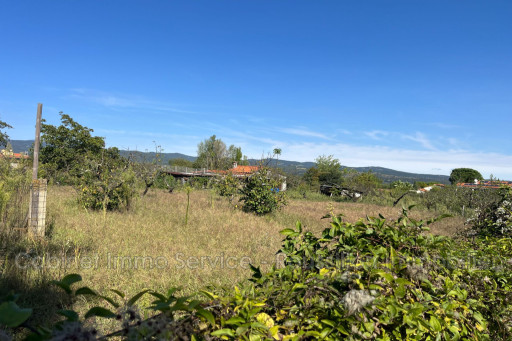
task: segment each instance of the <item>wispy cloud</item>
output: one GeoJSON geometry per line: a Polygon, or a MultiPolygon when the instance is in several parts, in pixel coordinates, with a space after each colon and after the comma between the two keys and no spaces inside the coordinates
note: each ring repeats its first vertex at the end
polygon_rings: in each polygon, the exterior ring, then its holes
{"type": "Polygon", "coordinates": [[[293,135],[305,137],[314,137],[329,140],[330,138],[326,136],[326,135],[322,133],[316,132],[303,128],[283,128],[277,130],[283,133],[293,135]]]}
{"type": "Polygon", "coordinates": [[[201,114],[200,112],[183,109],[176,106],[171,103],[153,100],[138,96],[132,96],[121,94],[109,93],[95,90],[85,89],[71,89],[71,93],[67,97],[74,99],[78,99],[83,101],[95,103],[111,109],[124,109],[122,110],[130,109],[169,112],[195,114],[201,114]]]}
{"type": "Polygon", "coordinates": [[[381,140],[385,137],[386,137],[391,134],[390,133],[386,131],[376,130],[375,130],[368,132],[364,132],[365,135],[375,140],[381,140]]]}
{"type": "Polygon", "coordinates": [[[413,135],[402,134],[402,138],[416,142],[426,149],[432,150],[436,150],[436,149],[432,143],[426,136],[426,135],[420,132],[417,132],[413,135]]]}
{"type": "Polygon", "coordinates": [[[459,129],[463,127],[461,125],[449,124],[438,122],[432,122],[430,123],[425,124],[431,126],[432,126],[443,129],[459,129]]]}

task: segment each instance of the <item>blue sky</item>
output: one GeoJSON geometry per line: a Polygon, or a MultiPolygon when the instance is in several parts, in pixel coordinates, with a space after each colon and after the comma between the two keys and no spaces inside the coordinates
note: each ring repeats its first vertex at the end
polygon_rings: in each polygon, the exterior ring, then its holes
{"type": "Polygon", "coordinates": [[[228,144],[239,145],[249,157],[259,158],[276,147],[282,148],[282,159],[312,162],[318,155],[334,155],[346,166],[381,166],[406,171],[447,175],[455,167],[473,167],[485,175],[512,180],[512,149],[510,129],[512,125],[512,1],[398,1],[390,0],[356,1],[244,1],[199,0],[183,1],[100,1],[2,1],[0,13],[0,118],[15,127],[9,133],[12,139],[33,139],[36,103],[43,102],[43,115],[49,123],[58,124],[60,110],[105,138],[108,145],[131,150],[153,150],[154,141],[166,151],[195,155],[198,142],[215,134],[228,144]]]}

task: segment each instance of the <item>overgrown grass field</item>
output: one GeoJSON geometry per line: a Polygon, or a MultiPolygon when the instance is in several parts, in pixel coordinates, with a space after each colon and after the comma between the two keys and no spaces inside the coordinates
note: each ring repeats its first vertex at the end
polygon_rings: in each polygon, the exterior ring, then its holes
{"type": "MultiPolygon", "coordinates": [[[[70,187],[53,186],[49,188],[48,207],[49,237],[44,240],[23,242],[17,251],[24,256],[17,259],[22,268],[13,263],[5,264],[2,291],[14,290],[21,293],[26,304],[34,308],[35,324],[47,322],[53,318],[57,309],[70,303],[61,296],[59,290],[48,284],[49,280],[58,279],[69,273],[79,273],[84,279],[84,284],[102,293],[108,293],[110,289],[118,289],[131,296],[147,287],[162,292],[171,287],[181,287],[184,294],[192,293],[211,285],[230,288],[250,276],[249,262],[266,270],[280,261],[275,252],[281,247],[282,236],[279,231],[293,226],[300,220],[307,230],[317,233],[329,225],[329,220],[321,219],[327,212],[344,214],[346,221],[353,222],[366,216],[376,216],[380,213],[387,218],[396,219],[402,208],[349,202],[335,202],[321,197],[319,201],[291,199],[283,210],[264,216],[259,216],[243,212],[225,199],[207,190],[195,190],[190,193],[189,223],[185,224],[187,196],[183,190],[170,194],[162,190],[153,190],[147,195],[134,201],[130,210],[123,212],[108,212],[105,217],[101,211],[86,210],[77,203],[75,190],[70,187]]],[[[463,219],[458,217],[444,219],[432,225],[432,231],[437,234],[452,235],[463,226],[463,219]]],[[[82,299],[71,304],[76,311],[84,312],[98,302],[82,299]]],[[[432,218],[436,213],[424,211],[418,211],[412,214],[417,218],[432,218]]]]}

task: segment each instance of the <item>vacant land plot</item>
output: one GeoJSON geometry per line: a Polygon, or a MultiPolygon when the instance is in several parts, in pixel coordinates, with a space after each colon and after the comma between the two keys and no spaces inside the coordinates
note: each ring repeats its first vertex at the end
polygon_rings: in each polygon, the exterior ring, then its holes
{"type": "MultiPolygon", "coordinates": [[[[67,187],[51,187],[48,196],[48,219],[51,223],[50,238],[45,242],[27,245],[27,255],[23,258],[25,269],[17,276],[24,276],[23,280],[34,283],[60,278],[69,273],[80,273],[84,279],[84,284],[106,294],[110,288],[121,290],[131,295],[145,288],[163,291],[171,287],[182,287],[185,293],[192,293],[208,285],[230,287],[250,276],[249,263],[266,269],[280,261],[275,253],[280,249],[282,237],[278,231],[293,226],[299,219],[307,229],[319,234],[328,225],[330,220],[320,219],[328,212],[344,214],[346,220],[352,222],[366,216],[376,216],[380,213],[389,218],[397,218],[402,209],[360,203],[318,202],[292,199],[282,211],[266,216],[257,216],[243,212],[222,198],[208,191],[192,191],[188,222],[185,226],[186,193],[178,192],[170,194],[164,191],[156,190],[133,203],[132,209],[126,212],[104,213],[82,209],[76,202],[74,189],[67,187]]],[[[432,232],[451,235],[464,224],[462,218],[448,218],[434,225],[432,232]]],[[[49,313],[52,309],[49,305],[36,299],[34,306],[36,311],[49,313]]],[[[75,309],[83,311],[94,304],[85,300],[75,302],[75,309]]],[[[431,212],[415,212],[415,218],[429,218],[436,215],[431,212]]]]}

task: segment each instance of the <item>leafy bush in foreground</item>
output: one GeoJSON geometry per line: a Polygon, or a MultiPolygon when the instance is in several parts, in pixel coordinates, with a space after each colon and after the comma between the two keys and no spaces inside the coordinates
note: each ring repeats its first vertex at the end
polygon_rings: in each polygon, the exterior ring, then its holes
{"type": "Polygon", "coordinates": [[[512,236],[512,188],[506,187],[508,188],[500,188],[499,193],[500,199],[478,210],[476,218],[470,220],[473,224],[473,230],[479,234],[495,236],[512,236]]]}
{"type": "MultiPolygon", "coordinates": [[[[30,340],[59,339],[95,339],[100,337],[92,322],[95,316],[119,321],[119,329],[100,338],[120,337],[124,339],[158,340],[163,339],[188,340],[304,340],[313,339],[338,340],[510,340],[512,321],[511,295],[512,267],[508,261],[512,256],[512,241],[508,239],[485,239],[473,244],[428,234],[426,225],[434,220],[425,222],[412,220],[404,209],[403,215],[395,221],[388,221],[381,216],[352,224],[343,221],[341,216],[333,216],[329,227],[318,237],[304,230],[299,222],[295,228],[280,231],[285,237],[280,253],[284,261],[265,274],[253,266],[253,275],[249,282],[229,292],[200,292],[206,299],[199,300],[189,297],[178,297],[174,288],[164,294],[146,290],[129,299],[116,290],[116,299],[99,294],[86,287],[73,290],[72,285],[80,280],[79,275],[70,275],[55,283],[71,295],[101,299],[109,305],[109,309],[99,306],[91,308],[82,319],[73,311],[60,311],[66,320],[58,323],[52,330],[38,329],[30,340]],[[134,305],[142,295],[152,295],[154,300],[145,315],[134,305]]],[[[18,312],[18,318],[10,321],[0,318],[0,322],[12,327],[26,323],[28,311],[18,312]]],[[[0,309],[20,310],[11,300],[0,304],[0,309]]]]}

